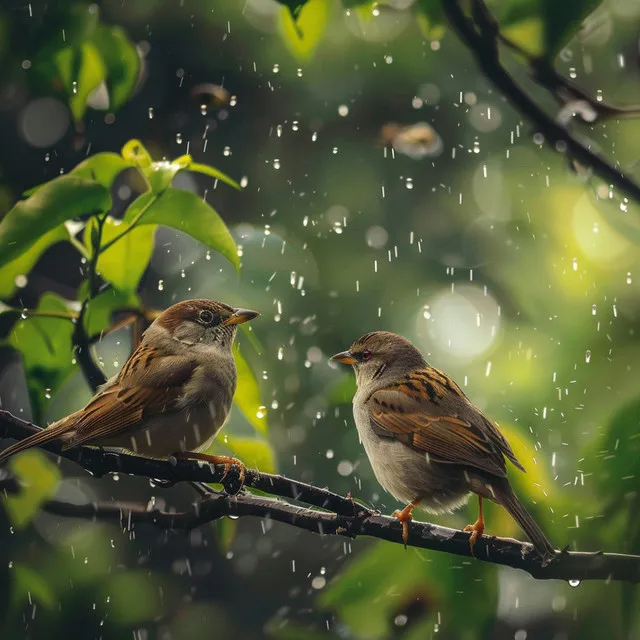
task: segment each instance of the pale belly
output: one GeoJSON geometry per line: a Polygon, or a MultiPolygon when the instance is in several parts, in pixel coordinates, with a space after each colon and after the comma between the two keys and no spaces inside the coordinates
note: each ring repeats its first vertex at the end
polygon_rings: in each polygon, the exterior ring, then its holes
{"type": "Polygon", "coordinates": [[[211,410],[209,406],[197,405],[193,408],[163,415],[150,419],[143,429],[131,430],[118,437],[109,439],[96,444],[107,447],[114,447],[128,451],[138,455],[157,458],[166,458],[176,453],[185,451],[196,452],[206,451],[210,446],[223,425],[226,418],[226,412],[219,412],[225,415],[220,415],[211,410]]]}

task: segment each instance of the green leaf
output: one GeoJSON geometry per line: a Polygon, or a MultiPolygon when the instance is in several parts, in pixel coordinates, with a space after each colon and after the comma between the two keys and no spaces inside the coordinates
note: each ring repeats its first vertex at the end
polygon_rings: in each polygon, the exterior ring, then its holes
{"type": "Polygon", "coordinates": [[[149,183],[152,191],[155,193],[161,193],[170,187],[172,181],[179,171],[188,168],[191,162],[191,157],[187,155],[179,158],[172,162],[167,161],[153,162],[150,167],[145,168],[143,172],[149,183]]]}
{"type": "MultiPolygon", "coordinates": [[[[134,166],[133,164],[123,159],[120,155],[109,152],[105,152],[96,154],[79,163],[69,174],[94,181],[108,189],[112,187],[113,183],[118,175],[123,171],[134,166]]],[[[44,182],[29,189],[23,192],[23,196],[31,196],[49,182],[44,182]]]]}
{"type": "MultiPolygon", "coordinates": [[[[338,612],[339,616],[349,627],[354,636],[373,640],[393,637],[394,619],[398,613],[414,608],[418,599],[422,601],[426,612],[432,616],[439,612],[451,638],[486,637],[488,630],[484,628],[491,623],[494,615],[496,598],[495,575],[489,567],[477,562],[465,562],[451,555],[414,549],[405,550],[401,545],[379,542],[358,555],[320,595],[319,602],[322,607],[338,612]],[[482,588],[483,598],[475,598],[472,594],[482,588]]],[[[413,614],[415,626],[422,623],[413,614]]]]}
{"type": "Polygon", "coordinates": [[[555,0],[541,0],[541,12],[544,26],[545,56],[553,59],[559,52],[579,30],[584,19],[589,15],[601,4],[602,0],[563,0],[559,2],[555,0]]]}
{"type": "Polygon", "coordinates": [[[68,97],[70,109],[76,121],[82,120],[86,111],[89,96],[104,81],[106,70],[99,52],[91,42],[85,42],[79,47],[66,47],[57,52],[53,58],[53,62],[59,74],[61,82],[68,97]]]}
{"type": "Polygon", "coordinates": [[[45,454],[41,450],[31,449],[11,459],[11,469],[23,486],[17,495],[8,495],[5,500],[5,506],[10,519],[15,528],[22,529],[28,524],[38,512],[42,503],[54,496],[61,477],[60,469],[47,459],[45,454]]]}
{"type": "Polygon", "coordinates": [[[272,449],[266,440],[251,438],[242,438],[229,435],[225,435],[224,445],[232,451],[234,456],[240,459],[247,467],[257,469],[262,472],[267,473],[276,473],[276,468],[275,457],[272,449]]]}
{"type": "Polygon", "coordinates": [[[262,405],[259,383],[251,368],[240,352],[236,345],[234,349],[234,356],[236,364],[238,381],[236,391],[234,397],[234,402],[257,431],[265,435],[268,429],[266,416],[267,412],[266,407],[262,405]]]}
{"type": "Polygon", "coordinates": [[[94,155],[81,162],[69,174],[88,179],[91,179],[109,189],[111,188],[117,176],[125,170],[134,166],[134,164],[126,160],[118,154],[110,152],[103,152],[94,155]]]}
{"type": "Polygon", "coordinates": [[[51,246],[62,241],[69,240],[70,235],[65,225],[61,224],[37,239],[35,243],[27,250],[10,262],[0,268],[0,298],[9,298],[16,291],[17,287],[15,282],[17,277],[21,275],[27,276],[44,252],[51,246]]]}
{"type": "Polygon", "coordinates": [[[28,198],[17,203],[0,222],[0,268],[31,248],[37,240],[65,221],[87,213],[96,213],[109,210],[111,206],[110,192],[95,181],[68,175],[59,177],[45,184],[34,194],[28,198]]]}
{"type": "Polygon", "coordinates": [[[26,602],[31,602],[35,601],[48,610],[53,610],[56,603],[56,597],[51,586],[42,576],[40,571],[34,570],[20,563],[15,563],[11,570],[12,581],[11,592],[11,610],[18,610],[26,602]]]}
{"type": "Polygon", "coordinates": [[[333,3],[329,0],[309,0],[301,7],[297,2],[295,7],[287,9],[283,8],[279,17],[279,31],[288,50],[300,61],[306,61],[312,56],[326,28],[333,3]]]}
{"type": "MultiPolygon", "coordinates": [[[[135,226],[99,256],[97,266],[97,271],[104,280],[110,283],[118,290],[125,293],[131,293],[135,292],[151,258],[153,251],[155,226],[135,226]]],[[[102,247],[131,227],[129,223],[116,220],[108,216],[105,221],[102,231],[102,247]]],[[[98,222],[93,217],[86,226],[84,234],[84,244],[92,255],[93,246],[92,235],[97,232],[98,222]]]]}
{"type": "Polygon", "coordinates": [[[145,210],[137,225],[158,224],[168,226],[186,233],[207,246],[219,252],[231,262],[235,267],[239,269],[239,260],[236,244],[223,221],[215,210],[194,193],[174,188],[170,188],[160,195],[149,192],[140,196],[130,205],[125,214],[125,221],[130,222],[145,210]]]}
{"type": "Polygon", "coordinates": [[[90,336],[98,335],[103,331],[112,325],[112,317],[114,312],[118,310],[130,308],[140,308],[140,301],[138,296],[133,293],[126,293],[110,288],[100,293],[89,302],[87,308],[84,318],[86,333],[90,336]]]}
{"type": "MultiPolygon", "coordinates": [[[[74,371],[72,343],[73,325],[68,319],[33,317],[21,320],[15,324],[7,340],[8,344],[21,353],[35,421],[39,423],[47,395],[53,395],[74,371]]],[[[66,304],[54,293],[44,293],[37,308],[42,311],[69,312],[66,304]]]]}
{"type": "Polygon", "coordinates": [[[188,170],[209,176],[221,181],[237,189],[241,189],[240,185],[237,182],[221,171],[205,164],[190,162],[187,168],[188,170]]]}
{"type": "Polygon", "coordinates": [[[124,160],[144,170],[152,166],[152,158],[142,143],[136,139],[131,139],[122,147],[121,154],[124,160]]]}
{"type": "Polygon", "coordinates": [[[100,24],[93,36],[93,42],[101,55],[106,69],[106,77],[109,94],[109,109],[115,111],[122,107],[132,95],[138,81],[141,65],[139,56],[134,45],[120,27],[108,27],[100,24]]]}
{"type": "Polygon", "coordinates": [[[278,3],[282,5],[288,9],[293,19],[296,19],[302,9],[307,3],[310,0],[277,0],[278,3]]]}

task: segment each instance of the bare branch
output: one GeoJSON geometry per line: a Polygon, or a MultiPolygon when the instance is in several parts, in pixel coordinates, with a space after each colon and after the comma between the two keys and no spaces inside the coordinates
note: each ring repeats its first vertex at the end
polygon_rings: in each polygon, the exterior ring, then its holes
{"type": "MultiPolygon", "coordinates": [[[[453,29],[472,53],[480,68],[490,81],[503,93],[510,103],[529,119],[537,130],[542,133],[547,141],[556,146],[557,150],[565,150],[582,163],[590,167],[603,179],[608,183],[616,186],[627,195],[640,201],[640,186],[626,176],[621,171],[586,144],[572,136],[568,129],[557,122],[538,105],[517,83],[500,61],[498,43],[500,37],[497,25],[482,0],[473,0],[473,17],[468,17],[462,8],[459,0],[441,0],[442,9],[453,29]]],[[[575,93],[583,99],[587,99],[586,95],[557,75],[551,77],[543,66],[535,69],[539,82],[551,82],[561,84],[563,89],[575,93]]],[[[553,91],[557,90],[557,86],[547,88],[553,91]]]]}
{"type": "MultiPolygon", "coordinates": [[[[243,490],[235,495],[217,492],[208,487],[192,510],[177,512],[149,508],[145,505],[124,503],[96,503],[79,505],[53,500],[44,503],[43,510],[61,516],[113,522],[127,528],[140,524],[151,524],[161,529],[177,529],[188,530],[226,516],[253,516],[272,520],[321,535],[337,535],[353,538],[367,536],[402,544],[402,527],[397,519],[380,515],[353,501],[323,489],[281,476],[247,470],[246,484],[254,488],[316,507],[309,508],[292,504],[281,499],[258,496],[243,490]]],[[[476,558],[485,562],[521,569],[538,579],[585,580],[611,580],[640,583],[640,556],[604,553],[558,552],[554,561],[544,565],[530,544],[508,539],[483,536],[475,545],[476,558]]],[[[118,472],[163,480],[171,485],[182,481],[221,482],[225,467],[178,460],[172,462],[107,452],[87,447],[62,452],[60,442],[50,442],[44,448],[75,462],[95,475],[118,472]]],[[[446,552],[465,557],[472,557],[469,545],[469,533],[428,523],[414,521],[410,527],[409,546],[446,552]]],[[[22,438],[39,429],[5,411],[0,411],[0,438],[22,438]]],[[[12,494],[20,489],[15,478],[7,476],[0,480],[0,489],[12,494]]]]}

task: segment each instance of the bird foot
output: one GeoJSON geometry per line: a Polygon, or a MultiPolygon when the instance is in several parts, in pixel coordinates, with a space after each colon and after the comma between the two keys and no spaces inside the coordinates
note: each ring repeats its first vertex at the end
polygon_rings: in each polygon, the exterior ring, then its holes
{"type": "Polygon", "coordinates": [[[404,545],[406,550],[409,534],[409,524],[413,519],[411,511],[412,511],[415,505],[409,503],[404,509],[400,510],[395,510],[390,516],[396,518],[401,522],[402,526],[402,536],[404,545]]]}
{"type": "Polygon", "coordinates": [[[228,456],[221,456],[192,452],[179,452],[173,457],[184,459],[194,459],[204,461],[214,465],[224,465],[224,473],[220,479],[221,483],[226,477],[233,466],[237,466],[239,469],[238,479],[241,486],[244,484],[246,475],[246,468],[243,462],[236,458],[228,456]]]}
{"type": "Polygon", "coordinates": [[[464,529],[465,532],[471,532],[471,535],[469,541],[471,553],[475,558],[474,547],[479,537],[483,535],[485,527],[484,519],[478,519],[473,525],[471,524],[467,525],[464,529]]]}

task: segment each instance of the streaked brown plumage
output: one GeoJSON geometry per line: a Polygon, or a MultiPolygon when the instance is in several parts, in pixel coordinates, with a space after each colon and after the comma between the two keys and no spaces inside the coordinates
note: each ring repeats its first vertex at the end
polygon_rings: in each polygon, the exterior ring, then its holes
{"type": "Polygon", "coordinates": [[[504,506],[529,537],[540,555],[547,561],[554,556],[554,549],[539,527],[514,494],[507,478],[505,456],[519,469],[524,471],[504,436],[465,395],[457,384],[445,374],[427,363],[417,349],[407,340],[393,333],[378,331],[361,336],[348,351],[333,355],[334,360],[353,365],[359,389],[354,398],[354,418],[362,441],[378,480],[383,487],[408,506],[394,514],[403,521],[405,540],[408,533],[405,523],[411,519],[411,510],[417,505],[436,514],[449,511],[464,504],[472,491],[479,496],[480,515],[477,522],[466,529],[472,532],[470,542],[472,547],[484,530],[482,499],[486,498],[504,506]]]}
{"type": "Polygon", "coordinates": [[[181,302],[167,309],[149,326],[140,344],[118,374],[105,383],[84,408],[64,418],[38,433],[5,449],[0,455],[0,464],[9,457],[26,449],[56,439],[62,440],[64,449],[84,445],[112,447],[150,457],[163,458],[173,455],[198,458],[230,465],[236,459],[208,456],[200,453],[208,448],[223,425],[229,412],[236,385],[236,371],[232,348],[238,324],[256,318],[257,312],[234,308],[216,301],[200,299],[181,302]]]}

